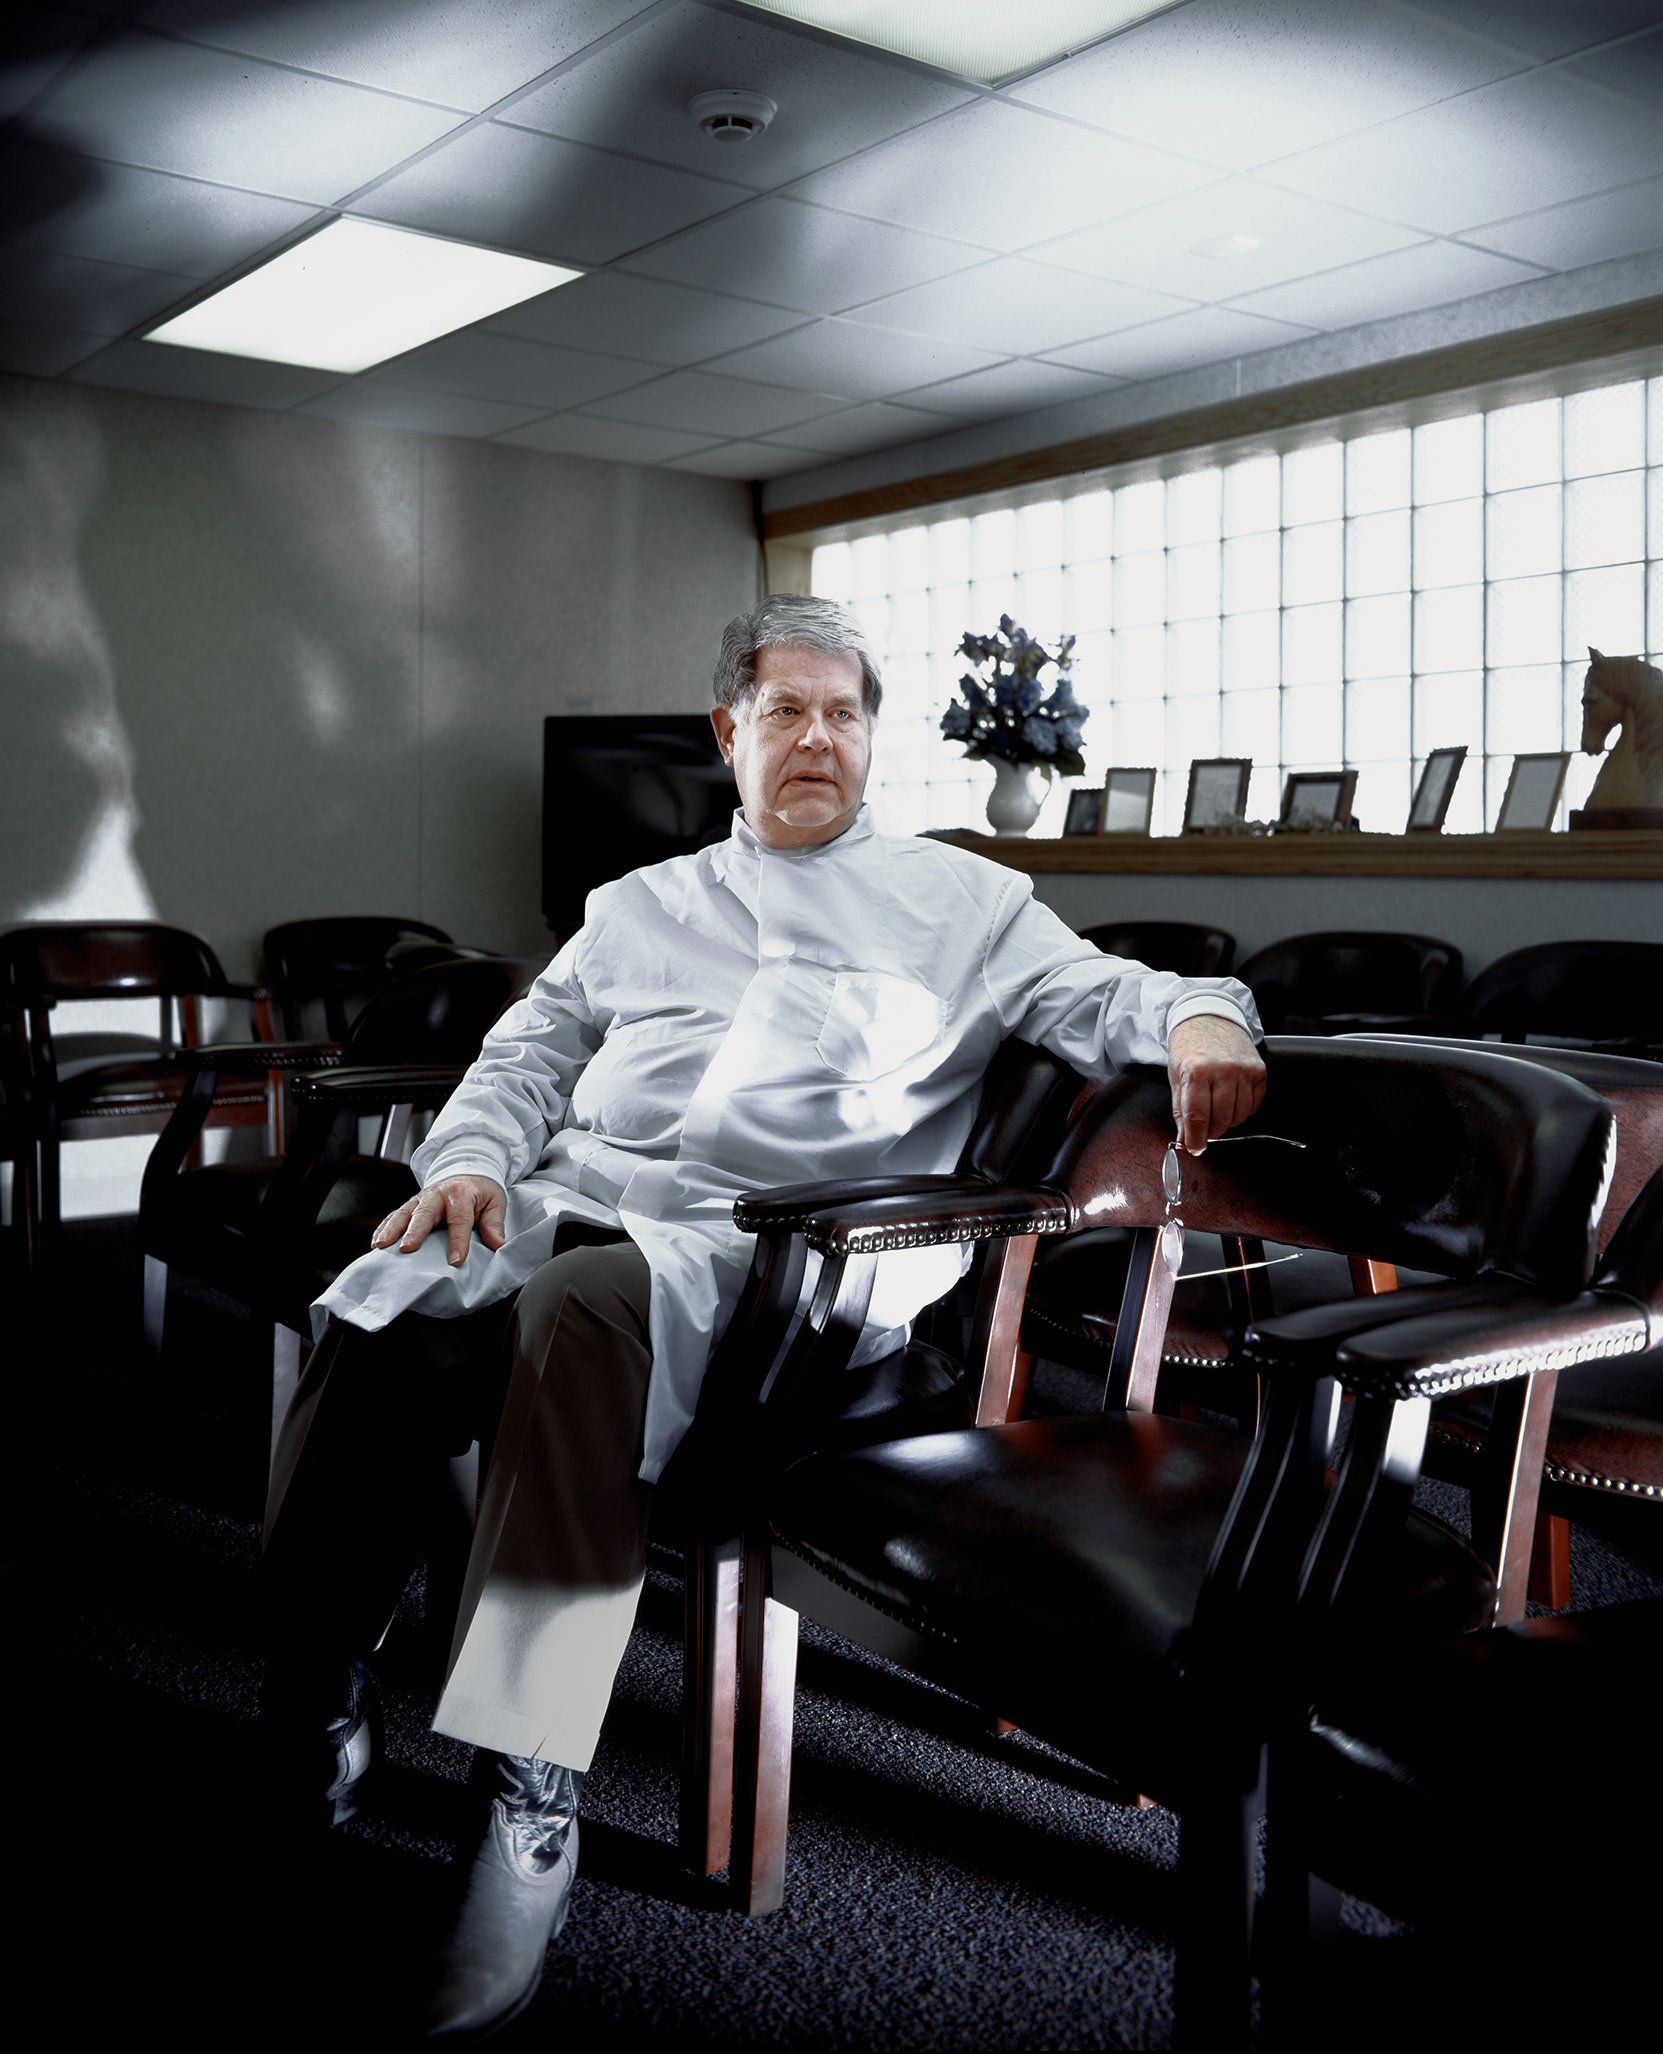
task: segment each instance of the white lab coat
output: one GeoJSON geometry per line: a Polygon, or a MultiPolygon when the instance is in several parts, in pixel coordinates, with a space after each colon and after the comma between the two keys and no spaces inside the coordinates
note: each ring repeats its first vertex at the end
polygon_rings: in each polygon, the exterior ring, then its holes
{"type": "MultiPolygon", "coordinates": [[[[1129,1062],[1163,1062],[1170,1028],[1195,1013],[1219,1013],[1257,1031],[1251,996],[1231,979],[1188,980],[1101,954],[1034,899],[1028,876],[936,840],[878,836],[865,810],[839,839],[788,852],[761,846],[739,814],[725,843],[630,874],[590,895],[584,925],[498,1025],[412,1161],[424,1185],[462,1172],[491,1176],[508,1189],[507,1241],[493,1253],[475,1239],[462,1266],[449,1267],[442,1232],[413,1253],[373,1251],[344,1270],[313,1308],[373,1331],[406,1310],[451,1317],[513,1293],[548,1257],[556,1224],[569,1217],[625,1230],[652,1269],[650,1333],[654,1361],[641,1476],[655,1480],[689,1421],[713,1341],[734,1306],[754,1244],[732,1224],[733,1200],[748,1191],[813,1179],[949,1171],[968,1137],[986,1064],[1002,1039],[1016,1034],[1098,1078],[1129,1062]]],[[[883,1256],[859,1355],[866,1359],[900,1343],[905,1325],[961,1273],[962,1251],[938,1247],[883,1256]]]]}

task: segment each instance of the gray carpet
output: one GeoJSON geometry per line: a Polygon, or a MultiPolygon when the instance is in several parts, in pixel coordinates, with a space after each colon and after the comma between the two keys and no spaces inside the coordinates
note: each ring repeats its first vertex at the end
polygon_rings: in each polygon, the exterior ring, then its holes
{"type": "MultiPolygon", "coordinates": [[[[176,1299],[167,1371],[153,1376],[136,1349],[136,1264],[126,1226],[96,1224],[77,1231],[73,1288],[55,1292],[13,1367],[34,1490],[10,1556],[49,1690],[29,1716],[24,1795],[40,1807],[15,1843],[14,1876],[38,1916],[18,1971],[45,1970],[56,2039],[133,2038],[179,2049],[401,2045],[399,1994],[414,1983],[442,1912],[446,1858],[464,1828],[466,1750],[426,1729],[435,1675],[415,1585],[378,1664],[389,1745],[364,1811],[316,1864],[276,1858],[248,1758],[258,1679],[248,1616],[263,1462],[261,1362],[248,1327],[210,1300],[176,1299]]],[[[674,1855],[680,1592],[669,1560],[655,1565],[585,1798],[581,1873],[570,1922],[535,2004],[493,2044],[537,2049],[710,2048],[942,2050],[1156,2048],[1170,2044],[1174,1821],[1020,1734],[997,1739],[976,1710],[807,1626],[801,1666],[787,1906],[755,1921],[727,1909],[720,1884],[687,1877],[674,1855]]],[[[1351,1932],[1326,1967],[1346,2045],[1465,2044],[1494,2006],[1485,1986],[1365,1908],[1351,1907],[1351,1932]]],[[[1574,1547],[1579,1605],[1663,1591],[1648,1533],[1614,1540],[1579,1532],[1574,1547]]],[[[1060,1378],[1040,1399],[1071,1404],[1077,1394],[1060,1378]]],[[[1112,1691],[1112,1678],[1082,1672],[1082,1688],[1112,1691]]]]}

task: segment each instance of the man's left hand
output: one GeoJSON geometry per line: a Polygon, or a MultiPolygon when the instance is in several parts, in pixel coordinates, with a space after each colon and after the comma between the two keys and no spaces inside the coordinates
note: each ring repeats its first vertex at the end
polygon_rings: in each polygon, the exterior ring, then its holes
{"type": "Polygon", "coordinates": [[[1251,1115],[1263,1099],[1266,1079],[1265,1066],[1250,1037],[1236,1024],[1220,1015],[1204,1014],[1186,1018],[1170,1031],[1168,1053],[1174,1122],[1179,1146],[1187,1153],[1200,1155],[1209,1140],[1218,1138],[1251,1115]]]}

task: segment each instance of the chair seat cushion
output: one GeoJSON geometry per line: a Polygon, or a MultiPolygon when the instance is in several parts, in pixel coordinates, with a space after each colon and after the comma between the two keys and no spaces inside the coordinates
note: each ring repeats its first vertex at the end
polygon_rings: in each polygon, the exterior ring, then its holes
{"type": "MultiPolygon", "coordinates": [[[[1191,1716],[1177,1666],[1213,1548],[1247,1453],[1247,1442],[1217,1427],[1144,1415],[1102,1414],[922,1436],[853,1453],[810,1456],[787,1469],[774,1498],[774,1537],[844,1589],[944,1646],[966,1689],[1010,1718],[1090,1758],[1111,1722],[1152,1768],[1169,1759],[1182,1772],[1176,1736],[1191,1716]]],[[[1390,1589],[1358,1593],[1358,1613],[1411,1610],[1417,1632],[1462,1631],[1491,1617],[1493,1585],[1486,1569],[1445,1527],[1417,1515],[1393,1560],[1390,1589]]]]}

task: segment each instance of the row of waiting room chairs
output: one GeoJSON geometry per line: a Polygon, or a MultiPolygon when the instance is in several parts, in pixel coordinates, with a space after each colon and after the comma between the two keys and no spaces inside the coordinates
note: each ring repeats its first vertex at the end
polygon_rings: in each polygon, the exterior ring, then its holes
{"type": "Polygon", "coordinates": [[[1237,960],[1236,939],[1226,931],[1199,923],[1149,922],[1106,923],[1081,930],[1103,952],[1131,957],[1188,976],[1236,975],[1252,989],[1268,1032],[1325,1034],[1366,1029],[1520,1041],[1531,1039],[1565,1041],[1638,1056],[1663,1057],[1657,993],[1663,990],[1663,944],[1624,940],[1563,940],[1508,951],[1464,983],[1462,953],[1455,945],[1436,937],[1393,931],[1319,931],[1288,936],[1237,960]]]}
{"type": "MultiPolygon", "coordinates": [[[[879,1652],[897,1654],[899,1625],[926,1671],[1176,1805],[1184,1819],[1185,2013],[1198,2044],[1222,2043],[1245,1978],[1239,1857],[1269,1727],[1287,1714],[1290,1675],[1319,1661],[1328,1723],[1370,1731],[1369,1750],[1301,1739],[1272,1840],[1333,1880],[1354,1883],[1355,1844],[1324,1844],[1322,1791],[1385,1761],[1428,1804],[1491,1743],[1485,1691],[1515,1712],[1568,1632],[1623,1671],[1623,1621],[1506,1638],[1448,1635],[1496,1616],[1486,1585],[1518,1569],[1521,1485],[1539,1485],[1541,1403],[1510,1397],[1476,1434],[1490,1553],[1479,1565],[1407,1513],[1402,1384],[1455,1389],[1447,1334],[1483,1372],[1542,1368],[1523,1390],[1552,1394],[1547,1365],[1663,1341],[1663,1188],[1643,1175],[1650,1066],[1613,1059],[1593,1090],[1572,1060],[1375,1041],[1275,1043],[1272,1093],[1249,1141],[1184,1166],[1182,1216],[1240,1264],[1248,1318],[1231,1351],[1266,1381],[1257,1440],[1172,1413],[1163,1381],[1191,1350],[1167,1345],[1182,1290],[1161,1268],[1165,1085],[1141,1073],[1096,1092],[1033,1050],[1007,1049],[953,1189],[924,1194],[784,1193],[755,1200],[759,1289],[734,1325],[662,1517],[689,1552],[687,1847],[707,1868],[727,1861],[731,1805],[736,1889],[756,1909],[778,1896],[783,1855],[780,1721],[791,1603],[851,1634],[864,1603],[879,1652]],[[793,1268],[810,1245],[858,1292],[863,1261],[933,1229],[962,1239],[969,1214],[992,1254],[971,1294],[963,1357],[924,1342],[850,1383],[837,1352],[858,1315],[831,1293],[817,1326],[771,1379],[793,1268]],[[1425,1669],[1447,1698],[1465,1678],[1474,1732],[1430,1758],[1383,1713],[1367,1671],[1402,1634],[1356,1637],[1357,1582],[1324,1575],[1288,1614],[1294,1536],[1325,1518],[1329,1557],[1354,1549],[1422,1567],[1390,1603],[1416,1611],[1425,1669]],[[1107,1268],[1131,1287],[1115,1304],[1098,1279],[1095,1306],[1114,1403],[1087,1422],[1020,1421],[1021,1356],[1055,1344],[1036,1311],[1068,1297],[1049,1255],[1075,1254],[1112,1187],[1127,1248],[1107,1268]],[[1311,1246],[1374,1273],[1386,1259],[1433,1279],[1386,1324],[1378,1300],[1276,1317],[1249,1289],[1250,1239],[1311,1246]],[[1317,1388],[1337,1376],[1375,1423],[1338,1493],[1269,1491],[1278,1543],[1261,1562],[1226,1509],[1239,1481],[1325,1449],[1317,1388]],[[1588,1289],[1589,1234],[1614,1106],[1620,1170],[1599,1236],[1607,1251],[1588,1289]],[[700,1455],[713,1436],[746,1442],[757,1492],[712,1488],[734,1465],[700,1455]],[[1206,1567],[1222,1525],[1247,1553],[1227,1574],[1206,1567]],[[1184,1652],[1148,1636],[1150,1605],[1179,1630],[1184,1652]],[[895,1586],[896,1532],[916,1586],[895,1586]],[[1136,1564],[1130,1598],[1103,1564],[1136,1564]],[[1611,1231],[1632,1196],[1626,1240],[1611,1231]],[[1532,1320],[1548,1335],[1531,1362],[1532,1320]],[[1426,1605],[1434,1584],[1459,1603],[1426,1605]]],[[[231,1176],[187,1168],[190,1125],[240,1058],[196,1059],[185,1111],[153,1157],[144,1206],[151,1223],[172,1215],[185,1267],[203,1260],[190,1218],[231,1238],[282,1181],[315,1231],[286,1278],[291,1317],[411,1181],[392,1155],[371,1159],[376,1192],[356,1192],[352,1145],[360,1115],[394,1103],[439,1104],[472,1048],[458,1045],[420,1072],[382,1062],[389,1046],[366,1035],[339,1067],[319,1064],[319,1043],[249,1050],[250,1062],[294,1071],[300,1110],[287,1157],[231,1176]]],[[[269,1244],[241,1251],[250,1289],[270,1292],[269,1244]]],[[[512,996],[506,970],[482,1012],[512,996]]]]}

